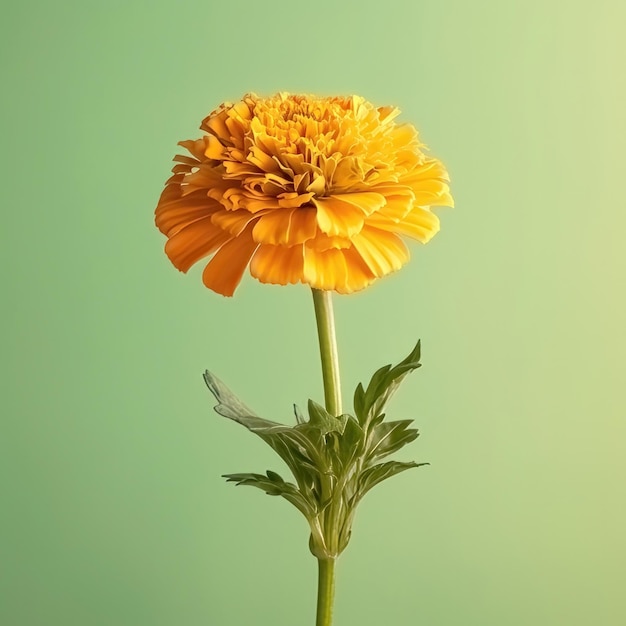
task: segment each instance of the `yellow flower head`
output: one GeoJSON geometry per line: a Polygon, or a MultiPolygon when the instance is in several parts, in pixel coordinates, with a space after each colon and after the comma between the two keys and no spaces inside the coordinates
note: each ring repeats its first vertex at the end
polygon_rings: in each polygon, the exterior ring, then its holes
{"type": "Polygon", "coordinates": [[[351,293],[400,268],[409,258],[403,235],[425,243],[439,230],[439,220],[431,211],[432,206],[452,206],[446,169],[439,160],[423,154],[416,129],[411,124],[398,124],[395,120],[400,111],[392,107],[377,108],[359,96],[326,98],[282,93],[267,99],[250,94],[235,104],[225,103],[203,120],[201,128],[206,134],[199,139],[179,142],[192,156],[175,156],[176,164],[156,207],[156,225],[169,238],[164,249],[175,267],[184,272],[201,259],[213,255],[203,271],[203,282],[209,289],[231,297],[247,266],[258,281],[277,284],[304,283],[318,289],[351,293]]]}

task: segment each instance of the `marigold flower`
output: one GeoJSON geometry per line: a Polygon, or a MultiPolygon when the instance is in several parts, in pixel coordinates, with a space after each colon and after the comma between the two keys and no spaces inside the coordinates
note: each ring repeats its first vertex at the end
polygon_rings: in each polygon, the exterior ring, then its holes
{"type": "Polygon", "coordinates": [[[192,156],[175,156],[176,164],[156,207],[156,225],[169,238],[164,249],[175,267],[184,272],[201,259],[212,255],[202,274],[204,285],[222,295],[232,296],[247,266],[258,281],[283,285],[301,282],[318,289],[347,293],[357,291],[404,265],[410,256],[402,237],[406,236],[425,243],[439,230],[439,220],[431,211],[431,206],[453,206],[446,170],[440,161],[423,153],[416,129],[412,125],[395,123],[400,110],[393,107],[376,107],[359,96],[326,98],[282,93],[266,99],[250,94],[235,104],[225,103],[203,120],[200,128],[207,134],[199,139],[179,142],[192,156]]]}

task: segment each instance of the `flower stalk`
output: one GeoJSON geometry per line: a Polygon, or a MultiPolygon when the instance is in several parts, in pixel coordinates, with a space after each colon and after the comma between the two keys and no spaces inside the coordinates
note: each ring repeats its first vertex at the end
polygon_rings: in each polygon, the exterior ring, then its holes
{"type": "Polygon", "coordinates": [[[331,292],[313,288],[312,290],[318,334],[321,360],[326,410],[332,415],[337,417],[342,413],[341,390],[337,346],[331,292]]]}
{"type": "MultiPolygon", "coordinates": [[[[312,290],[319,341],[326,411],[337,418],[342,412],[341,389],[337,345],[331,292],[313,288],[312,290]]],[[[331,626],[332,622],[335,583],[334,579],[335,563],[335,558],[318,558],[318,586],[316,626],[331,626]]],[[[327,518],[326,538],[336,538],[337,529],[332,527],[336,517],[330,514],[327,518]]],[[[333,491],[333,481],[329,481],[327,497],[334,503],[336,495],[333,491]]],[[[328,513],[334,509],[331,503],[328,513]]]]}
{"type": "Polygon", "coordinates": [[[316,626],[331,626],[333,614],[334,586],[334,575],[335,559],[318,559],[318,589],[316,626]]]}

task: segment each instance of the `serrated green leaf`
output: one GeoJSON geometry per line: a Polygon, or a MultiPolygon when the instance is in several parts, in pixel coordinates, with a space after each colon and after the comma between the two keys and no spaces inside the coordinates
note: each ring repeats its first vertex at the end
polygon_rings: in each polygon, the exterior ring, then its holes
{"type": "Polygon", "coordinates": [[[354,499],[353,506],[362,499],[364,495],[376,485],[385,480],[397,474],[409,469],[429,464],[424,463],[388,461],[383,463],[373,466],[362,472],[359,481],[358,489],[354,499]]]}
{"type": "Polygon", "coordinates": [[[343,461],[344,467],[349,467],[365,449],[365,434],[357,420],[353,417],[349,416],[346,421],[343,433],[340,442],[340,454],[343,461]]]}
{"type": "Polygon", "coordinates": [[[215,408],[216,412],[242,425],[261,438],[277,452],[292,472],[297,482],[304,489],[310,489],[310,485],[316,483],[316,476],[325,466],[325,460],[316,441],[312,440],[303,430],[308,424],[299,425],[292,427],[258,417],[230,391],[226,385],[215,376],[207,371],[204,376],[207,385],[219,403],[215,408]]]}
{"type": "Polygon", "coordinates": [[[365,393],[362,382],[358,384],[355,391],[353,402],[354,409],[356,416],[361,416],[366,414],[365,407],[365,393]]]}
{"type": "Polygon", "coordinates": [[[218,401],[219,404],[214,407],[215,411],[223,416],[243,424],[240,420],[248,418],[259,418],[256,414],[238,399],[222,381],[207,370],[203,376],[205,382],[212,393],[218,401]]]}
{"type": "Polygon", "coordinates": [[[381,459],[392,454],[417,438],[419,434],[417,430],[408,427],[413,423],[413,419],[388,422],[383,421],[377,424],[370,430],[368,435],[366,455],[368,463],[381,459]]]}
{"type": "Polygon", "coordinates": [[[309,424],[319,429],[324,435],[333,432],[337,432],[342,433],[345,426],[346,416],[344,415],[336,417],[327,412],[325,408],[312,400],[308,400],[308,410],[310,419],[309,424]]]}
{"type": "Polygon", "coordinates": [[[396,366],[386,365],[375,372],[365,390],[361,383],[357,387],[354,397],[355,413],[361,425],[367,428],[373,420],[379,420],[385,406],[404,378],[408,373],[421,366],[419,362],[420,356],[420,342],[418,341],[415,347],[407,357],[396,366]]]}
{"type": "Polygon", "coordinates": [[[237,486],[252,486],[260,489],[269,495],[283,497],[297,508],[308,518],[317,514],[315,503],[304,496],[298,489],[296,485],[285,481],[276,473],[268,470],[266,475],[251,473],[241,473],[224,475],[228,482],[235,482],[237,486]]]}

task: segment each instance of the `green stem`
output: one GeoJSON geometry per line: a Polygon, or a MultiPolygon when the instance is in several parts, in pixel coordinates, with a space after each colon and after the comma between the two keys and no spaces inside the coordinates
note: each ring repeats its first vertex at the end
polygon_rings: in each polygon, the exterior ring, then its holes
{"type": "Polygon", "coordinates": [[[331,626],[333,614],[334,584],[334,573],[335,559],[319,559],[318,580],[317,615],[316,626],[331,626]]]}
{"type": "MultiPolygon", "coordinates": [[[[341,392],[338,357],[331,292],[316,289],[312,289],[319,342],[322,370],[326,410],[333,416],[338,416],[342,414],[341,392]]],[[[318,586],[316,626],[331,626],[332,622],[334,594],[334,574],[335,558],[318,558],[318,586]]],[[[324,516],[327,522],[334,523],[334,518],[327,509],[324,516]]],[[[326,541],[335,534],[326,527],[324,532],[326,541]]],[[[332,480],[326,487],[332,492],[332,480]]],[[[332,497],[332,493],[327,493],[327,497],[332,497]]],[[[333,509],[332,505],[328,508],[333,509]]]]}
{"type": "Polygon", "coordinates": [[[333,310],[331,296],[331,292],[316,289],[312,289],[317,326],[320,350],[326,410],[334,416],[339,416],[342,412],[341,394],[338,359],[333,310]]]}

